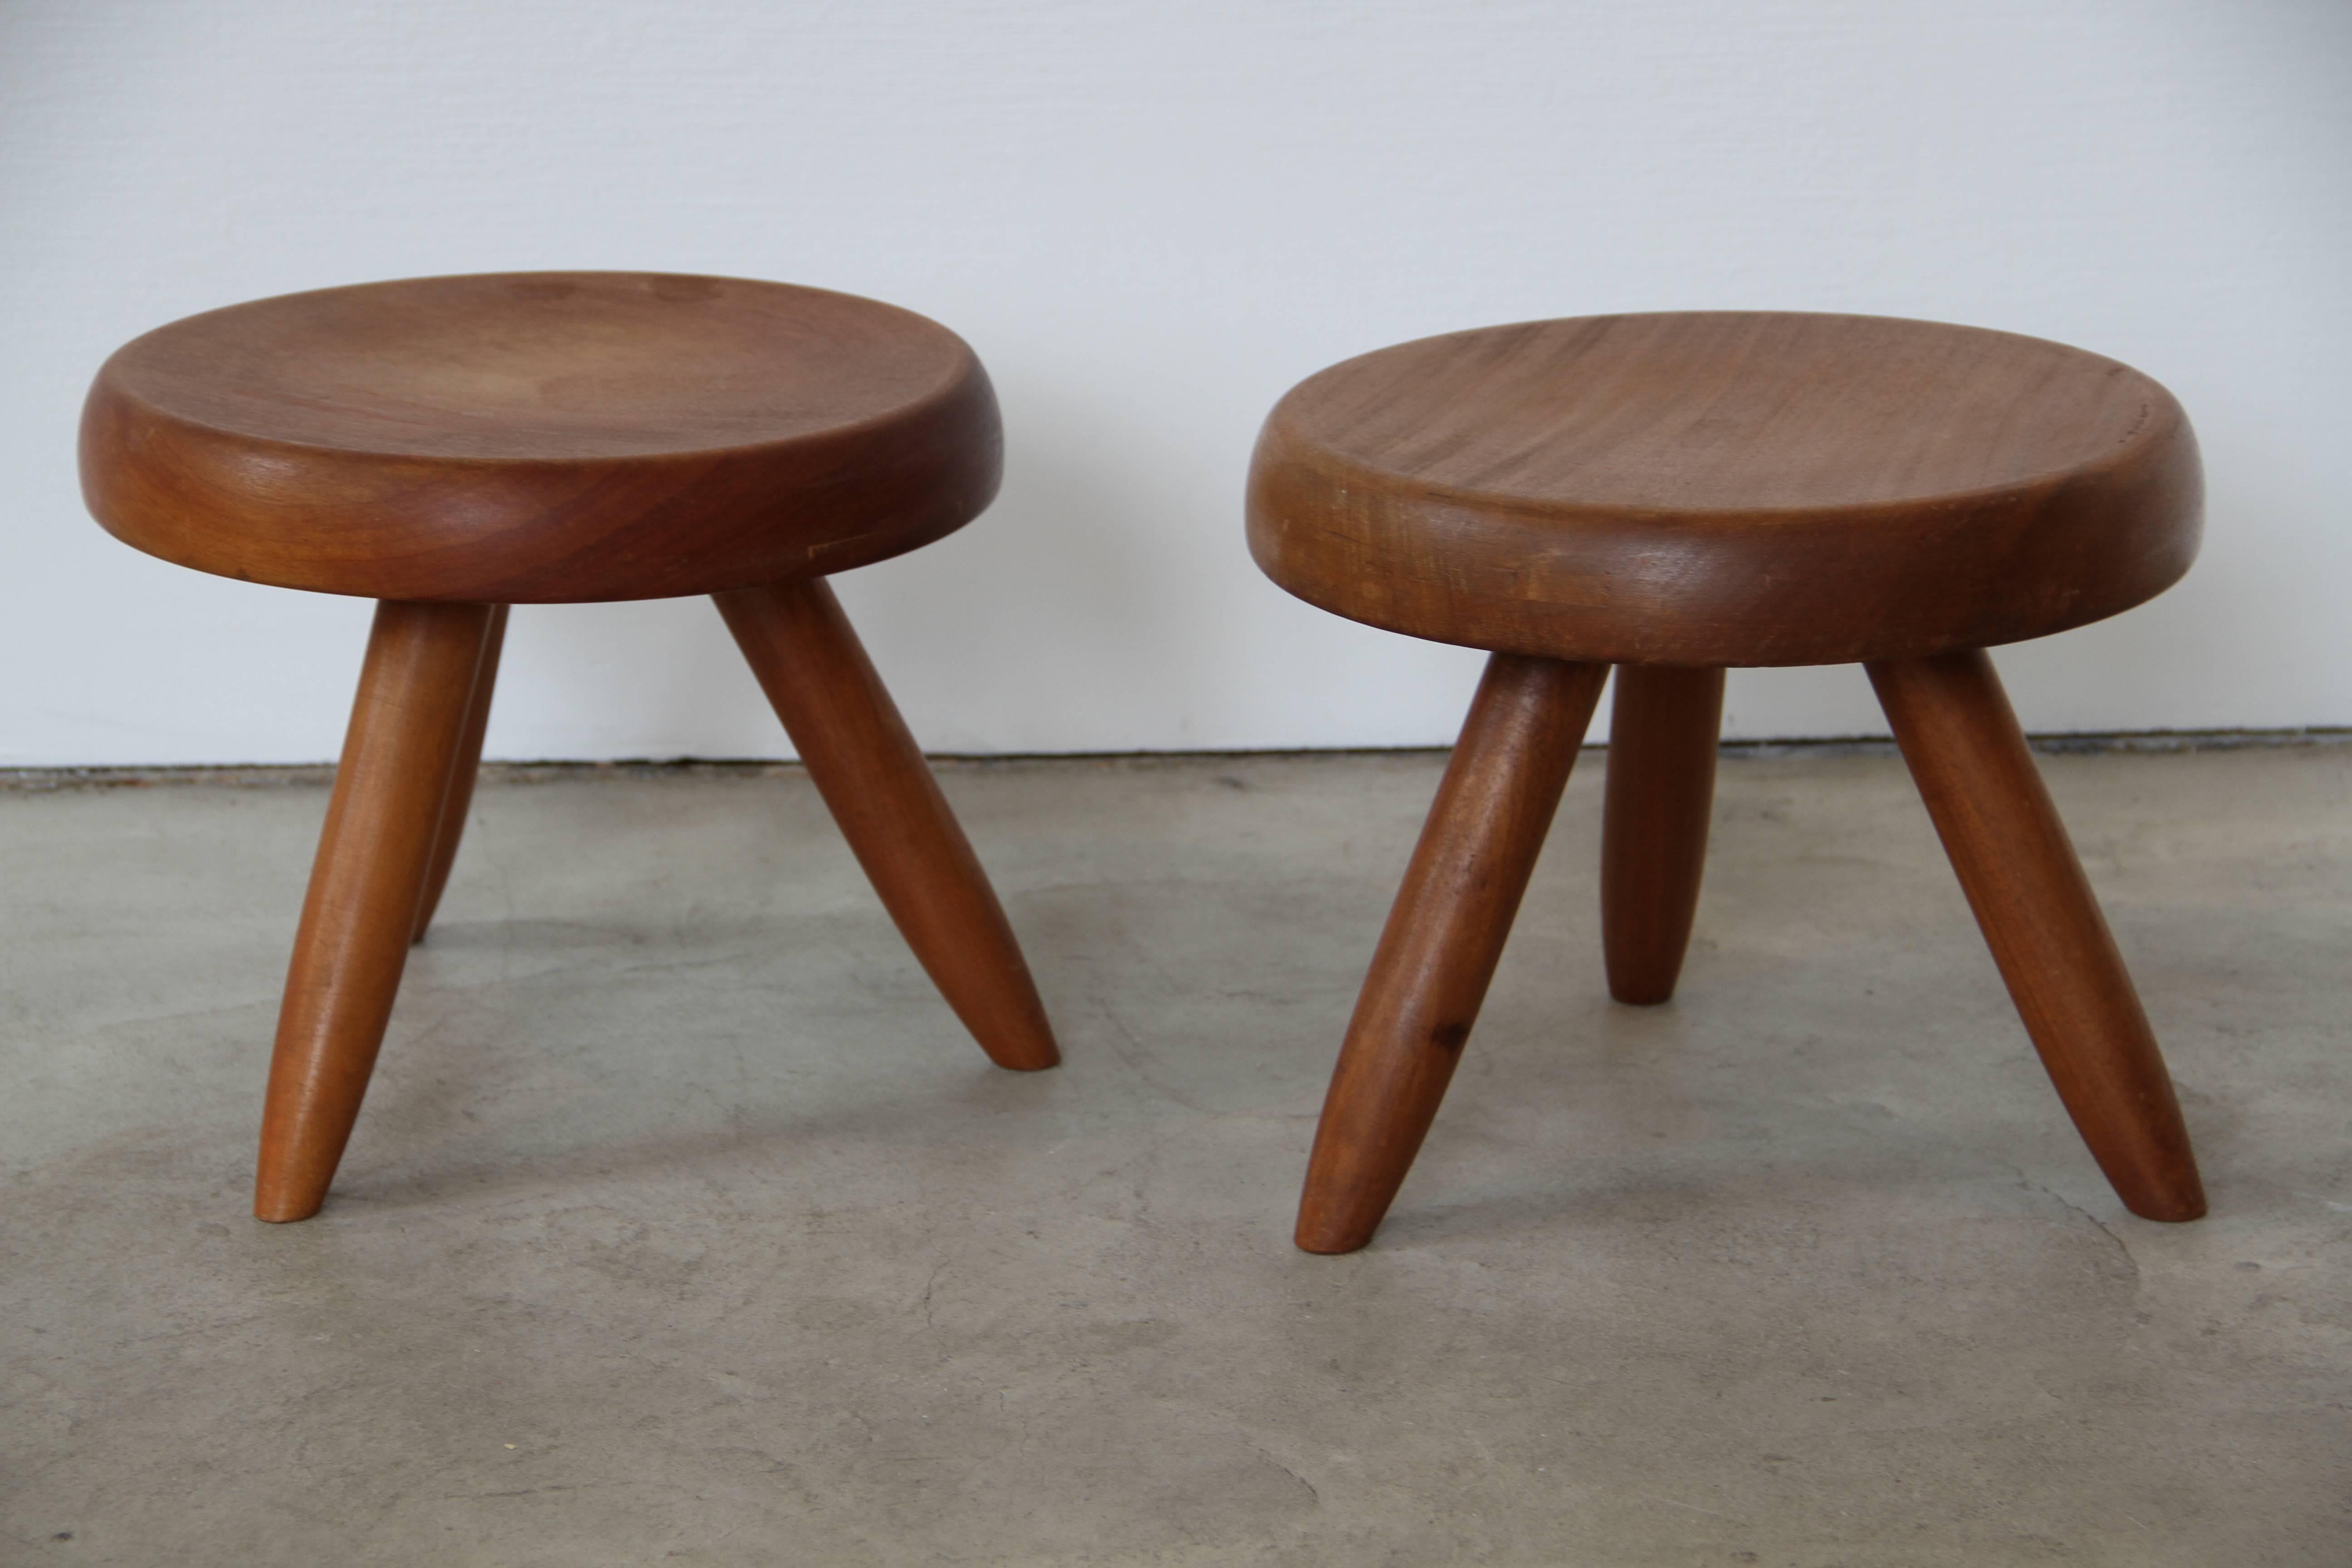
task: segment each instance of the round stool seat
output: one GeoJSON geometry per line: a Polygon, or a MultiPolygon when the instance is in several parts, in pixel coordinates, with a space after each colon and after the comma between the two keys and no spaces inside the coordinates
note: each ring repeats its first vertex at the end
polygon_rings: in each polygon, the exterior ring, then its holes
{"type": "Polygon", "coordinates": [[[1904,658],[2037,637],[2121,612],[2168,587],[2190,564],[2199,541],[2202,481],[2194,437],[2179,405],[2154,380],[2098,355],[2015,334],[1903,320],[1799,313],[1696,312],[1595,317],[1510,325],[1428,338],[1345,361],[1296,386],[1268,416],[1252,468],[1248,506],[1252,552],[1273,581],[1312,604],[1358,621],[1431,640],[1580,661],[1704,666],[1801,665],[1904,658]]]}
{"type": "Polygon", "coordinates": [[[385,599],[496,603],[629,599],[719,592],[845,570],[932,542],[973,518],[992,500],[1001,470],[1001,435],[992,391],[970,347],[938,323],[887,304],[828,291],[737,279],[616,273],[540,273],[425,279],[320,290],[221,309],[166,326],[126,344],[100,372],[84,415],[80,465],[89,508],[110,531],[144,552],[203,571],[277,585],[385,599]]]}

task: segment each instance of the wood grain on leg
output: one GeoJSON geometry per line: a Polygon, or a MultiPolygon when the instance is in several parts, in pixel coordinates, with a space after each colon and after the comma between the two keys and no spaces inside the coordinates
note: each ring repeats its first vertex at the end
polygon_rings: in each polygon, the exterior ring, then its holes
{"type": "Polygon", "coordinates": [[[1664,1003],[1673,994],[1686,949],[1701,881],[1709,823],[1725,679],[1722,668],[1622,665],[1617,670],[1606,776],[1601,883],[1604,952],[1611,994],[1621,1003],[1645,1005],[1664,1003]]]}
{"type": "Polygon", "coordinates": [[[2104,1172],[2129,1210],[2150,1220],[2186,1221],[2203,1215],[2207,1203],[2171,1082],[2126,969],[2035,766],[1987,654],[1966,649],[1923,658],[1873,662],[1868,670],[1908,764],[2014,1001],[2063,1102],[2104,1172]]]}
{"type": "Polygon", "coordinates": [[[490,605],[385,602],[379,605],[296,942],[281,1011],[264,1115],[255,1213],[269,1221],[302,1220],[319,1208],[355,1121],[401,978],[431,863],[435,835],[467,729],[468,704],[493,613],[490,605]]]}
{"type": "Polygon", "coordinates": [[[425,889],[420,899],[412,941],[420,943],[429,929],[455,861],[464,832],[488,724],[509,606],[494,605],[469,698],[467,724],[436,827],[434,852],[425,889]]]}
{"type": "Polygon", "coordinates": [[[1034,984],[998,900],[924,759],[833,595],[823,579],[804,579],[715,595],[720,611],[885,907],[957,1016],[997,1065],[1024,1070],[1052,1068],[1061,1059],[1034,984]]]}
{"type": "Polygon", "coordinates": [[[1342,1253],[1365,1246],[1391,1205],[1421,1145],[1470,1033],[1606,677],[1606,667],[1496,653],[1490,660],[1389,918],[1352,1018],[1318,1129],[1296,1234],[1297,1245],[1312,1253],[1342,1253]]]}

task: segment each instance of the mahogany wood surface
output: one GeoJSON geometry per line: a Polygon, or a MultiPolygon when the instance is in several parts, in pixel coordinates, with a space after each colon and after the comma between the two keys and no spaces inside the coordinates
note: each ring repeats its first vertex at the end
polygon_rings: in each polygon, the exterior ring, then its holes
{"type": "Polygon", "coordinates": [[[468,702],[467,724],[436,827],[433,855],[425,889],[420,899],[412,942],[422,942],[431,924],[454,863],[463,836],[485,739],[509,608],[503,605],[492,606],[490,624],[485,638],[468,702]]]}
{"type": "Polygon", "coordinates": [[[717,605],[837,823],[891,917],[960,1019],[997,1065],[1028,1071],[1054,1067],[1061,1058],[1030,972],[982,868],[827,584],[814,578],[719,594],[717,605]]]}
{"type": "Polygon", "coordinates": [[[1473,1026],[1608,673],[1607,667],[1498,654],[1490,659],[1381,939],[1344,1042],[1316,1136],[1296,1232],[1297,1245],[1311,1253],[1349,1252],[1368,1243],[1420,1149],[1473,1026]]]}
{"type": "Polygon", "coordinates": [[[1610,992],[1621,1004],[1661,1005],[1673,995],[1692,930],[1707,840],[1725,679],[1721,668],[1623,666],[1616,670],[1607,765],[1601,881],[1605,962],[1610,992]]]}
{"type": "Polygon", "coordinates": [[[289,974],[265,1112],[256,1211],[265,1220],[299,1220],[318,1210],[354,1123],[411,946],[427,931],[465,832],[510,604],[713,594],[886,906],[952,1006],[995,1061],[1034,1070],[1060,1059],[1042,1005],[1002,909],[905,726],[822,578],[930,542],[977,515],[995,494],[1003,454],[996,405],[984,371],[961,338],[914,313],[845,294],[740,279],[620,273],[534,273],[414,279],[278,297],[193,317],[135,339],[100,369],[85,408],[80,451],[85,498],[110,532],[165,560],[254,582],[377,598],[377,616],[289,974]]]}
{"type": "Polygon", "coordinates": [[[933,542],[979,514],[995,493],[1002,462],[998,412],[987,377],[967,344],[942,326],[890,305],[824,290],[730,279],[591,272],[431,278],[320,290],[232,306],[170,324],[126,344],[100,370],[84,411],[80,468],[89,509],[119,538],[167,561],[249,581],[376,598],[505,603],[627,599],[699,594],[849,569],[933,542]]]}
{"type": "Polygon", "coordinates": [[[2206,1213],[2206,1197],[2170,1079],[2128,973],[2050,798],[1987,654],[1969,649],[1927,658],[1873,663],[1868,671],[1899,744],[2011,994],[2064,1105],[2110,1183],[2131,1212],[2153,1220],[2190,1221],[2206,1213]]]}
{"type": "Polygon", "coordinates": [[[1486,648],[1615,663],[1744,666],[1851,662],[2018,641],[2094,621],[2146,600],[2182,575],[2198,544],[2202,484],[2195,440],[2180,407],[2158,383],[2110,359],[2040,340],[1958,326],[1869,317],[1762,312],[1688,312],[1538,321],[1436,336],[1351,359],[1307,379],[1282,399],[1263,427],[1247,491],[1250,545],[1263,570],[1284,588],[1333,613],[1416,637],[1486,648]]]}
{"type": "Polygon", "coordinates": [[[1252,553],[1277,584],[1336,615],[1495,656],[1367,979],[1316,1138],[1297,1236],[1307,1251],[1347,1251],[1368,1241],[1424,1136],[1493,967],[1581,729],[1542,729],[1534,712],[1588,713],[1604,663],[1618,667],[1601,874],[1605,950],[1612,994],[1654,1005],[1675,990],[1701,881],[1726,667],[1864,661],[2030,1034],[2085,1141],[2127,1206],[2150,1219],[2194,1219],[2205,1203],[2170,1081],[2130,982],[1982,649],[2085,624],[2142,602],[2178,580],[2194,557],[2202,521],[2196,440],[2178,403],[2147,376],[2095,354],[2014,334],[1875,317],[1696,311],[1531,322],[1430,338],[1345,361],[1294,387],[1267,418],[1252,464],[1247,505],[1252,553]],[[1571,683],[1545,708],[1529,695],[1543,679],[1571,683]]]}
{"type": "Polygon", "coordinates": [[[318,1210],[351,1133],[377,1055],[414,934],[449,784],[463,746],[470,701],[494,614],[488,605],[380,604],[298,933],[282,1004],[264,1112],[255,1213],[265,1221],[299,1221],[318,1210]]]}

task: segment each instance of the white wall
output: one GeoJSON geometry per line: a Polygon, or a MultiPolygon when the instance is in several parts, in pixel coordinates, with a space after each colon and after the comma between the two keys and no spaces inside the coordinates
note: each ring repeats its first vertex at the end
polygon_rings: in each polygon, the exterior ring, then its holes
{"type": "MultiPolygon", "coordinates": [[[[1831,309],[1953,319],[2054,337],[2125,358],[2173,386],[2202,431],[2211,483],[2207,554],[2185,585],[2140,612],[2004,658],[2028,725],[2053,730],[2352,723],[2352,6],[2342,0],[0,0],[0,469],[8,479],[0,605],[0,763],[319,760],[336,749],[367,606],[204,578],[116,546],[82,516],[72,476],[72,430],[87,376],[119,341],[184,312],[280,291],[405,274],[561,267],[704,270],[816,283],[903,302],[961,331],[992,368],[1009,422],[1010,476],[998,507],[951,542],[842,580],[842,592],[925,742],[950,752],[1413,744],[1450,738],[1477,658],[1348,626],[1286,598],[1257,578],[1241,542],[1238,491],[1257,419],[1290,382],[1348,353],[1447,328],[1548,315],[1685,306],[1831,309]]],[[[707,605],[687,602],[519,611],[489,751],[503,757],[782,754],[783,744],[707,605]]],[[[1878,731],[1855,670],[1737,677],[1728,727],[1749,737],[1878,731]]]]}

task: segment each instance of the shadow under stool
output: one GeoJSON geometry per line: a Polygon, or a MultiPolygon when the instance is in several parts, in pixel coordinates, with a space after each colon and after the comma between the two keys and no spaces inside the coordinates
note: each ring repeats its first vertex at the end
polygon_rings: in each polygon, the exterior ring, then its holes
{"type": "Polygon", "coordinates": [[[882,902],[952,1008],[996,1064],[1037,1070],[1060,1059],[1038,995],[999,900],[824,577],[931,543],[978,515],[996,493],[1003,449],[996,404],[983,368],[961,339],[923,317],[856,297],[761,282],[663,275],[558,273],[425,279],[296,294],[196,315],[132,341],[101,368],[84,409],[79,461],[89,510],[119,539],[163,559],[227,577],[379,601],[284,994],[262,1128],[255,1212],[266,1221],[302,1220],[319,1209],[357,1116],[411,944],[424,937],[457,849],[476,776],[509,605],[711,595],[882,902]]]}
{"type": "Polygon", "coordinates": [[[1363,985],[1315,1138],[1296,1237],[1307,1251],[1345,1253],[1369,1242],[1419,1150],[1466,1041],[1607,675],[1618,673],[1607,769],[1601,899],[1608,983],[1621,1002],[1658,1004],[1673,994],[1692,923],[1707,832],[1725,668],[1863,662],[2004,980],[2069,1114],[2126,1206],[2151,1220],[2194,1220],[2206,1202],[2169,1077],[2116,946],[1984,649],[2095,622],[2153,597],[2186,573],[2200,540],[2202,479],[2193,434],[2179,404],[2156,382],[2114,361],[2040,340],[1955,326],[1857,316],[1706,311],[1586,318],[1462,331],[1378,351],[1325,370],[1287,393],[1264,426],[1248,483],[1250,547],[1272,581],[1326,611],[1403,634],[1492,653],[1363,985]]]}

